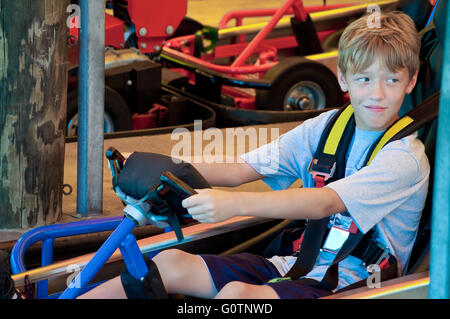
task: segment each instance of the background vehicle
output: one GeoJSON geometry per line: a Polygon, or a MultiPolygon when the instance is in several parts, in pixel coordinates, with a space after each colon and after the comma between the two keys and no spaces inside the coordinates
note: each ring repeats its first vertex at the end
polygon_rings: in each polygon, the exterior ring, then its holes
{"type": "Polygon", "coordinates": [[[168,84],[209,102],[219,115],[218,124],[223,126],[267,123],[304,120],[329,108],[341,106],[348,98],[342,94],[336,77],[337,47],[340,34],[350,21],[374,9],[393,10],[399,7],[398,1],[380,1],[369,4],[343,4],[332,6],[304,7],[302,1],[288,0],[279,9],[241,10],[233,11],[224,16],[220,22],[218,30],[207,29],[202,32],[167,40],[162,50],[161,59],[170,66],[181,68],[189,71],[185,78],[177,78],[168,84]],[[256,16],[271,16],[270,22],[241,26],[243,19],[256,16]],[[225,28],[232,19],[237,21],[237,27],[225,28]]]}
{"type": "MultiPolygon", "coordinates": [[[[127,82],[119,83],[116,71],[110,70],[106,72],[105,109],[105,131],[110,132],[133,129],[156,128],[165,125],[164,117],[170,112],[158,96],[158,90],[167,89],[211,107],[216,114],[216,125],[220,127],[236,126],[305,120],[322,112],[327,108],[339,107],[349,99],[341,92],[336,78],[337,46],[340,34],[347,24],[361,15],[379,10],[401,9],[413,16],[420,30],[424,24],[423,13],[431,10],[428,1],[409,1],[385,0],[371,3],[307,6],[300,0],[287,0],[280,8],[235,10],[224,15],[219,23],[219,29],[205,26],[186,16],[186,0],[172,0],[161,3],[153,1],[137,0],[107,0],[106,26],[106,46],[113,49],[107,58],[114,56],[122,57],[130,53],[121,53],[122,49],[134,49],[135,57],[130,60],[125,59],[120,63],[129,63],[148,58],[148,68],[154,71],[135,77],[137,81],[130,80],[131,75],[121,77],[127,82]],[[243,19],[262,16],[271,17],[269,22],[243,25],[243,19]],[[114,86],[109,79],[111,73],[115,74],[114,86]],[[236,21],[236,26],[229,27],[230,21],[236,21]]],[[[68,134],[74,135],[76,121],[76,76],[68,92],[68,134]]],[[[75,45],[70,51],[70,61],[76,66],[77,52],[75,45]]],[[[72,39],[77,37],[78,29],[72,28],[71,33],[72,39]]]]}
{"type": "MultiPolygon", "coordinates": [[[[155,50],[149,49],[161,44],[164,40],[171,36],[176,36],[184,34],[190,34],[203,27],[198,22],[185,17],[187,0],[169,0],[162,3],[157,1],[135,0],[125,1],[118,0],[114,1],[106,1],[105,12],[105,108],[104,121],[105,133],[111,133],[121,131],[150,129],[140,134],[154,134],[164,132],[156,128],[178,125],[185,125],[191,123],[195,117],[201,115],[197,110],[202,108],[197,102],[191,115],[185,113],[188,106],[178,101],[177,107],[171,107],[172,94],[161,88],[161,65],[151,59],[155,50]],[[166,34],[166,29],[171,32],[166,34]]],[[[67,109],[67,134],[71,141],[76,134],[78,126],[78,78],[77,74],[78,60],[78,37],[79,27],[75,6],[70,16],[71,26],[69,38],[69,60],[70,64],[67,109]]],[[[203,115],[199,119],[208,120],[213,126],[211,115],[203,115]]],[[[72,5],[77,5],[79,1],[71,0],[72,5]]],[[[202,113],[210,113],[208,109],[202,113]]]]}
{"type": "MultiPolygon", "coordinates": [[[[119,83],[115,66],[111,65],[105,75],[105,132],[158,127],[164,126],[164,121],[155,121],[155,117],[163,117],[168,111],[157,97],[160,87],[170,89],[213,108],[217,116],[216,125],[221,126],[246,125],[258,123],[268,123],[304,120],[321,112],[327,107],[342,106],[344,99],[334,74],[336,53],[315,54],[329,49],[337,43],[334,33],[346,26],[348,19],[365,13],[367,5],[352,7],[348,4],[311,6],[303,7],[302,0],[288,0],[282,7],[273,9],[233,11],[221,18],[219,30],[206,26],[186,17],[186,0],[170,0],[162,5],[158,2],[138,0],[118,1],[107,2],[106,26],[106,46],[111,49],[107,54],[107,59],[116,56],[122,57],[131,53],[121,53],[123,49],[135,48],[135,57],[131,59],[123,58],[121,63],[133,63],[148,58],[148,72],[132,71],[143,75],[136,76],[136,82],[130,79],[131,75],[122,77],[127,82],[119,83]],[[242,26],[242,20],[248,17],[273,15],[272,21],[266,25],[262,24],[242,26]],[[225,65],[243,53],[255,63],[248,66],[237,66],[233,61],[233,71],[225,65]],[[234,18],[239,22],[237,27],[225,28],[228,22],[234,18]],[[282,15],[293,15],[290,23],[288,17],[277,24],[282,15]],[[115,75],[114,86],[110,80],[111,72],[115,75]],[[283,110],[293,111],[288,116],[283,110]],[[252,55],[253,51],[257,54],[256,59],[252,55]]],[[[68,135],[75,135],[77,120],[77,81],[76,76],[77,46],[71,45],[69,57],[73,66],[68,95],[68,135]]],[[[78,30],[76,26],[70,30],[72,44],[76,44],[78,30]]],[[[383,8],[394,5],[397,1],[392,0],[379,2],[383,8]]],[[[124,72],[131,72],[132,66],[124,72]]]]}

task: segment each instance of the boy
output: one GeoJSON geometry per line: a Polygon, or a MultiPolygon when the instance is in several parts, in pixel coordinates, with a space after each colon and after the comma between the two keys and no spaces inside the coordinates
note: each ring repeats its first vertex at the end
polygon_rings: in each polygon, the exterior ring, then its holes
{"type": "MultiPolygon", "coordinates": [[[[212,186],[235,186],[262,178],[275,192],[230,192],[214,189],[202,190],[183,201],[183,205],[196,220],[208,223],[221,221],[239,215],[289,219],[319,219],[330,216],[330,226],[336,223],[347,224],[354,222],[363,234],[375,227],[376,240],[397,258],[399,274],[404,273],[411,252],[425,200],[428,186],[429,166],[422,143],[418,140],[416,133],[387,145],[381,150],[369,166],[363,167],[364,160],[372,144],[396,119],[405,95],[411,93],[416,83],[419,66],[420,40],[412,20],[402,12],[381,13],[379,27],[368,23],[368,17],[362,17],[346,28],[339,42],[338,80],[342,90],[349,93],[355,116],[356,129],[347,157],[345,178],[332,182],[321,188],[314,188],[314,181],[308,172],[308,167],[326,124],[336,111],[329,111],[305,122],[273,142],[242,156],[244,163],[224,164],[193,164],[212,186]],[[303,188],[287,189],[299,177],[303,183],[303,188]]],[[[161,252],[153,258],[168,293],[189,295],[205,298],[316,298],[332,294],[329,290],[314,288],[293,280],[268,283],[271,279],[284,276],[296,261],[295,256],[275,256],[269,259],[245,253],[230,256],[194,255],[175,249],[170,249],[161,252]]],[[[365,267],[357,257],[349,256],[339,263],[339,289],[368,277],[365,267]]],[[[119,276],[82,297],[112,298],[126,297],[119,276]]],[[[305,277],[320,281],[335,255],[322,249],[313,268],[305,277]]]]}

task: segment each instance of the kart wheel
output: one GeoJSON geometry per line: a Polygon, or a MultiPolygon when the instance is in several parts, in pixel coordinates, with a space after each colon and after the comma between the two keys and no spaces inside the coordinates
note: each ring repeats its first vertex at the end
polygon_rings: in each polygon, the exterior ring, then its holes
{"type": "MultiPolygon", "coordinates": [[[[132,123],[130,111],[127,104],[121,96],[114,90],[108,87],[105,87],[105,92],[104,125],[104,132],[109,133],[118,131],[131,130],[132,128],[132,123]]],[[[66,127],[67,131],[66,136],[77,136],[78,126],[78,90],[74,89],[68,93],[67,110],[67,125],[66,127]]]]}
{"type": "Polygon", "coordinates": [[[325,66],[319,63],[299,57],[290,57],[281,61],[267,72],[263,78],[272,82],[272,87],[268,90],[256,90],[255,105],[256,109],[273,110],[283,110],[287,111],[296,110],[320,110],[329,107],[335,107],[343,105],[343,95],[341,91],[337,80],[334,74],[325,66]]]}

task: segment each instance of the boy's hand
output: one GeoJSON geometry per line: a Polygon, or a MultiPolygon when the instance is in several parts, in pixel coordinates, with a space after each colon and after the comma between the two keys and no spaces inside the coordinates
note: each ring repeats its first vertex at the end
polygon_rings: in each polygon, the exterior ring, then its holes
{"type": "Polygon", "coordinates": [[[235,216],[237,211],[237,193],[213,189],[195,189],[198,193],[187,198],[182,201],[182,206],[187,209],[190,215],[195,219],[203,223],[213,223],[223,221],[235,216]]]}
{"type": "Polygon", "coordinates": [[[130,152],[124,152],[126,153],[122,153],[122,155],[125,159],[123,162],[124,167],[125,165],[125,164],[128,158],[132,153],[130,152]]]}

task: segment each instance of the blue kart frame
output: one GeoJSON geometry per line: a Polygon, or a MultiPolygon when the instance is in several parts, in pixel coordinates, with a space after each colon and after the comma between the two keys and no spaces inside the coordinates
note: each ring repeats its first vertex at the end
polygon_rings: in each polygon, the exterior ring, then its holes
{"type": "Polygon", "coordinates": [[[129,272],[138,278],[140,274],[145,274],[148,270],[146,266],[142,255],[136,242],[136,237],[130,232],[137,224],[128,217],[118,216],[115,217],[46,226],[39,227],[28,232],[18,239],[11,252],[11,269],[14,274],[21,273],[27,271],[25,264],[25,255],[28,249],[37,242],[42,242],[42,248],[41,267],[52,264],[53,260],[53,243],[56,238],[73,236],[105,231],[115,230],[108,239],[97,252],[94,257],[63,293],[50,296],[48,294],[48,280],[38,281],[36,285],[36,298],[53,298],[68,299],[75,298],[98,285],[99,283],[88,285],[93,277],[101,268],[111,256],[118,247],[120,249],[129,272]]]}
{"type": "MultiPolygon", "coordinates": [[[[37,242],[42,241],[42,253],[41,266],[50,265],[53,261],[53,245],[55,238],[86,234],[90,233],[114,230],[79,274],[75,277],[70,285],[57,297],[61,299],[74,299],[100,284],[89,284],[93,278],[107,262],[116,250],[119,248],[128,271],[135,279],[144,278],[149,270],[132,231],[137,226],[144,226],[150,223],[160,228],[164,227],[165,231],[174,230],[179,241],[184,240],[178,216],[174,213],[163,216],[150,213],[150,207],[143,199],[129,203],[129,198],[116,188],[116,193],[124,200],[128,202],[124,209],[124,216],[63,224],[39,227],[25,234],[16,242],[11,254],[11,264],[12,272],[16,274],[26,271],[25,264],[25,254],[28,248],[37,242]]],[[[166,186],[187,196],[191,195],[196,192],[174,176],[166,172],[161,175],[161,184],[156,191],[160,191],[166,186]]],[[[106,153],[110,166],[114,182],[123,167],[124,157],[111,147],[106,153]]],[[[38,281],[36,298],[48,298],[48,280],[38,281]]]]}

